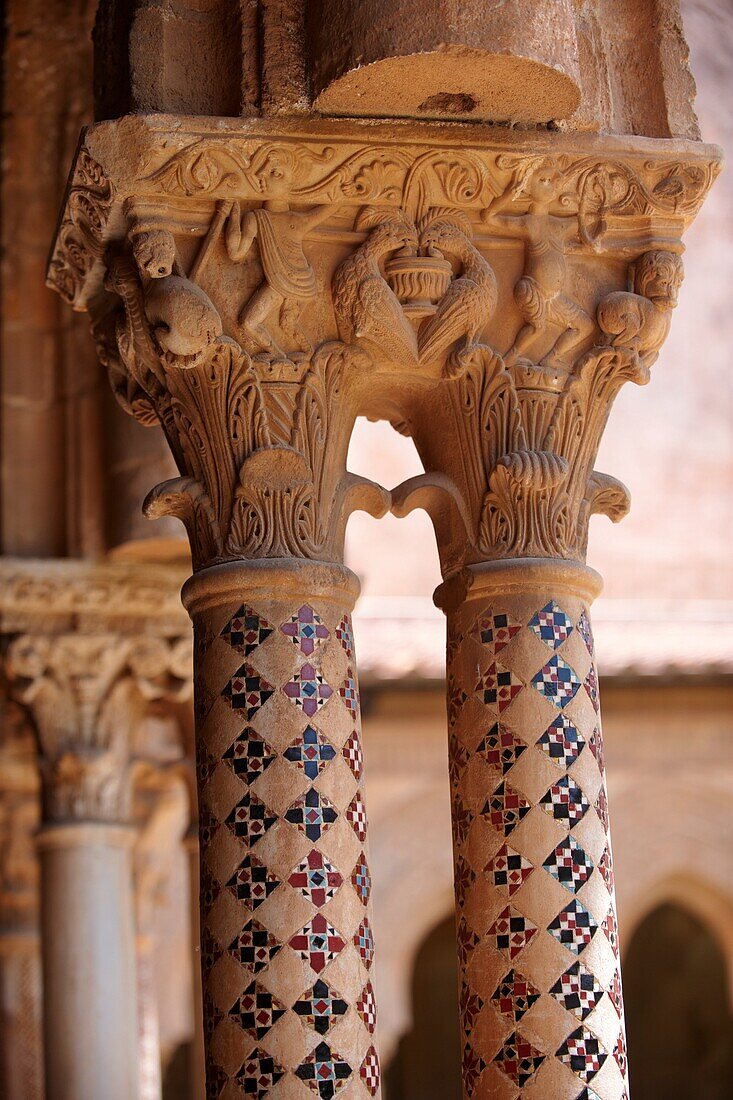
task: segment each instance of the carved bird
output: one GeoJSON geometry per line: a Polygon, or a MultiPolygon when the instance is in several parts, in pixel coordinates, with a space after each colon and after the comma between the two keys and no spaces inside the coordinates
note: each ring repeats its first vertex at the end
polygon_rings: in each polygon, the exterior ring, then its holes
{"type": "Polygon", "coordinates": [[[421,234],[420,243],[429,255],[448,255],[457,257],[461,265],[461,274],[453,280],[439,303],[435,314],[420,327],[418,342],[420,363],[430,363],[441,359],[462,338],[465,346],[476,342],[478,334],[491,318],[496,308],[498,297],[497,280],[491,267],[470,241],[471,227],[456,216],[433,221],[421,234]]]}
{"type": "Polygon", "coordinates": [[[372,228],[367,241],[337,268],[332,281],[334,311],[340,336],[345,343],[357,343],[380,359],[405,366],[417,366],[418,356],[416,335],[404,313],[401,304],[381,273],[380,263],[385,256],[403,249],[416,251],[418,244],[417,233],[413,224],[391,210],[388,214],[368,206],[357,218],[355,229],[372,228]]]}

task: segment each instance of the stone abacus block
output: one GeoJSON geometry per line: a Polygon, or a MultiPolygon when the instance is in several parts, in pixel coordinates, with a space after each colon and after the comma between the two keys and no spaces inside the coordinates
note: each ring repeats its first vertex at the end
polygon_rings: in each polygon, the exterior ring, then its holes
{"type": "Polygon", "coordinates": [[[198,658],[196,692],[202,890],[201,905],[204,1024],[207,1037],[207,1098],[229,1100],[241,1097],[362,1100],[379,1095],[379,1066],[375,1048],[376,1008],[373,990],[373,934],[358,690],[349,615],[357,589],[356,580],[342,568],[296,563],[275,573],[269,565],[223,566],[213,587],[210,574],[193,579],[186,599],[194,620],[198,658]]]}
{"type": "Polygon", "coordinates": [[[582,1100],[623,1100],[627,1095],[627,1073],[617,925],[597,681],[588,606],[593,593],[589,570],[550,563],[528,569],[519,585],[516,570],[476,568],[467,596],[448,613],[450,778],[453,812],[464,1096],[473,1100],[582,1100]]]}

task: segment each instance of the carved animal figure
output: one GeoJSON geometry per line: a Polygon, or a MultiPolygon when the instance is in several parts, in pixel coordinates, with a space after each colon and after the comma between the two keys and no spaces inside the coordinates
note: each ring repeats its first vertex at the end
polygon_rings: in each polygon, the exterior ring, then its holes
{"type": "Polygon", "coordinates": [[[515,299],[524,321],[511,347],[504,355],[506,364],[511,366],[524,354],[547,325],[557,326],[562,330],[551,348],[541,361],[542,365],[554,368],[563,367],[572,358],[572,354],[594,331],[593,319],[565,291],[568,278],[566,255],[572,248],[572,240],[580,235],[580,221],[578,216],[560,216],[550,213],[550,207],[558,198],[560,187],[560,175],[551,160],[545,160],[525,177],[520,178],[502,195],[493,200],[481,217],[490,227],[491,232],[499,236],[520,238],[525,244],[525,266],[523,275],[515,286],[515,299]],[[528,213],[505,215],[499,212],[511,201],[527,197],[529,201],[528,213]]]}
{"type": "Polygon", "coordinates": [[[479,333],[491,319],[496,308],[498,297],[497,281],[492,268],[470,241],[471,224],[456,216],[439,218],[423,230],[419,243],[431,255],[447,254],[459,259],[462,273],[452,280],[434,315],[421,326],[418,339],[420,363],[428,363],[444,358],[451,348],[460,341],[466,346],[476,343],[479,333]]]}
{"type": "Polygon", "coordinates": [[[634,292],[614,292],[606,296],[600,303],[597,310],[598,322],[602,331],[611,337],[610,344],[615,347],[628,348],[637,353],[642,366],[649,368],[656,360],[669,331],[672,311],[677,303],[679,291],[684,275],[681,257],[666,250],[653,250],[643,254],[635,265],[633,280],[634,292]]]}
{"type": "Polygon", "coordinates": [[[346,344],[358,343],[381,360],[404,366],[418,366],[417,338],[398,299],[382,275],[380,264],[385,256],[403,249],[417,250],[418,240],[414,225],[397,211],[385,212],[368,206],[356,218],[355,229],[373,228],[366,241],[336,269],[332,282],[334,310],[340,336],[346,344]]]}

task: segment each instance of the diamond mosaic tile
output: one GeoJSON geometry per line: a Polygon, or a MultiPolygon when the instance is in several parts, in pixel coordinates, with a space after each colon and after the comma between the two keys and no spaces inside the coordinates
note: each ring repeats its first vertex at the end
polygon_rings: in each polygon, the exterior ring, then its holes
{"type": "Polygon", "coordinates": [[[598,863],[598,868],[602,876],[609,893],[612,893],[614,888],[614,875],[610,847],[607,845],[598,863]]]}
{"type": "Polygon", "coordinates": [[[378,1057],[375,1049],[372,1045],[367,1053],[360,1068],[360,1077],[371,1096],[376,1096],[379,1090],[380,1084],[380,1070],[378,1057]]]}
{"type": "Polygon", "coordinates": [[[512,906],[506,906],[489,928],[487,935],[496,949],[507,955],[513,960],[530,942],[537,931],[537,926],[530,920],[512,906]]]}
{"type": "Polygon", "coordinates": [[[455,838],[458,843],[464,843],[468,835],[474,816],[472,812],[457,795],[453,803],[452,811],[453,829],[455,838]]]}
{"type": "Polygon", "coordinates": [[[351,874],[351,882],[362,904],[366,907],[368,904],[371,892],[371,877],[364,852],[362,852],[351,874]]]}
{"type": "Polygon", "coordinates": [[[256,1048],[243,1064],[235,1077],[246,1097],[252,1097],[256,1100],[264,1100],[269,1095],[270,1091],[284,1076],[285,1070],[275,1058],[260,1048],[256,1048]]]}
{"type": "Polygon", "coordinates": [[[487,646],[493,656],[497,654],[508,645],[511,640],[522,630],[522,624],[513,620],[506,614],[488,614],[480,617],[474,628],[474,633],[483,645],[487,646]]]}
{"type": "Polygon", "coordinates": [[[591,1013],[603,996],[604,992],[594,975],[579,962],[576,962],[564,973],[550,989],[551,995],[566,1009],[582,1021],[591,1013]]]}
{"type": "Polygon", "coordinates": [[[240,964],[254,973],[258,974],[265,969],[281,950],[282,946],[271,932],[255,919],[250,919],[229,946],[229,951],[240,964]]]}
{"type": "Polygon", "coordinates": [[[362,921],[353,938],[353,942],[366,969],[369,970],[372,966],[374,955],[374,939],[369,921],[366,916],[362,921]]]}
{"type": "Polygon", "coordinates": [[[564,823],[569,827],[581,820],[590,807],[589,803],[582,789],[571,776],[565,775],[549,788],[540,800],[540,806],[551,816],[556,820],[564,823]]]}
{"type": "Polygon", "coordinates": [[[471,955],[480,942],[479,938],[466,922],[465,917],[461,916],[457,925],[457,951],[460,964],[464,971],[471,955]]]}
{"type": "Polygon", "coordinates": [[[277,757],[277,753],[260,734],[251,727],[247,726],[223,754],[223,758],[235,774],[250,784],[262,775],[277,757]]]}
{"type": "Polygon", "coordinates": [[[511,671],[493,661],[483,673],[475,689],[476,693],[484,704],[493,707],[500,713],[504,711],[523,688],[523,682],[511,671]]]}
{"type": "Polygon", "coordinates": [[[209,910],[213,905],[221,891],[221,885],[215,877],[209,868],[204,865],[201,872],[200,894],[201,904],[204,910],[209,910]]]}
{"type": "Polygon", "coordinates": [[[487,801],[481,811],[481,816],[487,819],[494,828],[506,837],[510,835],[519,823],[531,811],[531,805],[526,798],[517,791],[513,789],[507,781],[503,781],[487,801]]]}
{"type": "Polygon", "coordinates": [[[512,1033],[505,1041],[493,1061],[503,1073],[521,1087],[525,1085],[534,1075],[544,1061],[546,1056],[539,1051],[527,1040],[517,1033],[512,1033]]]}
{"type": "Polygon", "coordinates": [[[615,969],[613,975],[608,991],[609,996],[619,1017],[623,1017],[623,998],[620,971],[615,969]]]}
{"type": "Polygon", "coordinates": [[[250,791],[247,791],[225,820],[225,823],[237,837],[252,845],[260,840],[278,820],[278,815],[268,808],[262,800],[250,791]]]}
{"type": "Polygon", "coordinates": [[[464,981],[461,986],[459,997],[459,1007],[461,1023],[466,1036],[470,1036],[475,1024],[478,1015],[483,1007],[484,1003],[483,999],[470,988],[468,984],[464,981]]]}
{"type": "Polygon", "coordinates": [[[333,693],[332,688],[327,684],[323,675],[313,664],[306,661],[294,675],[292,679],[281,688],[284,694],[309,717],[313,717],[326,703],[333,693]]]}
{"type": "Polygon", "coordinates": [[[490,767],[504,775],[516,764],[528,747],[526,743],[517,738],[512,731],[499,724],[495,723],[477,746],[476,752],[483,758],[490,767]]]}
{"type": "Polygon", "coordinates": [[[605,764],[603,746],[602,734],[600,729],[597,725],[588,741],[589,747],[597,763],[601,777],[605,772],[605,764]]]}
{"type": "Polygon", "coordinates": [[[543,864],[544,869],[554,876],[559,883],[572,893],[576,893],[588,880],[593,871],[593,863],[584,850],[571,835],[564,839],[547,858],[543,864]]]}
{"type": "Polygon", "coordinates": [[[362,1020],[369,1033],[373,1035],[376,1029],[377,1017],[376,1001],[373,988],[371,982],[367,982],[358,999],[355,1006],[358,1014],[362,1020]]]}
{"type": "Polygon", "coordinates": [[[532,686],[559,709],[563,708],[569,701],[573,699],[580,686],[580,681],[574,671],[557,653],[550,660],[532,679],[532,686]]]}
{"type": "Polygon", "coordinates": [[[597,1037],[582,1025],[572,1033],[563,1043],[556,1052],[556,1056],[586,1083],[593,1079],[606,1061],[607,1055],[597,1037]]]}
{"type": "Polygon", "coordinates": [[[612,949],[614,956],[618,959],[619,951],[619,935],[617,918],[612,903],[612,905],[603,921],[601,926],[612,949]]]}
{"type": "Polygon", "coordinates": [[[451,786],[455,787],[466,767],[470,758],[470,756],[466,748],[455,736],[451,736],[449,740],[448,759],[449,775],[451,786]]]}
{"type": "Polygon", "coordinates": [[[534,867],[528,859],[510,847],[504,844],[489,862],[484,869],[495,888],[511,897],[524,883],[533,872],[534,867]]]}
{"type": "Polygon", "coordinates": [[[345,816],[361,843],[365,842],[367,834],[367,815],[365,805],[359,792],[357,792],[345,812],[345,816]]]}
{"type": "Polygon", "coordinates": [[[309,657],[313,655],[317,646],[330,635],[322,620],[310,605],[304,604],[299,609],[287,622],[282,624],[280,628],[282,633],[290,639],[299,648],[303,655],[309,657]]]}
{"type": "Polygon", "coordinates": [[[464,1089],[469,1098],[473,1096],[479,1083],[481,1077],[487,1065],[477,1052],[467,1043],[464,1049],[462,1059],[462,1077],[464,1089]]]}
{"type": "Polygon", "coordinates": [[[566,715],[561,713],[553,721],[536,743],[545,752],[549,759],[564,769],[570,767],[578,757],[586,743],[576,728],[566,715]]]}
{"type": "Polygon", "coordinates": [[[343,882],[343,878],[341,874],[319,850],[313,849],[293,871],[288,879],[289,885],[296,889],[317,908],[321,908],[334,897],[343,882]]]}
{"type": "Polygon", "coordinates": [[[591,914],[578,900],[574,899],[569,905],[564,908],[548,926],[548,930],[557,940],[561,944],[577,955],[581,954],[591,941],[597,930],[597,925],[591,914]]]}
{"type": "Polygon", "coordinates": [[[277,876],[273,873],[259,860],[248,853],[244,858],[240,866],[226,885],[234,894],[237,899],[244,902],[248,908],[255,910],[274,892],[281,883],[277,876]]]}
{"type": "Polygon", "coordinates": [[[573,629],[572,621],[556,603],[551,601],[535,614],[529,622],[528,626],[543,643],[555,650],[568,638],[573,629]]]}
{"type": "Polygon", "coordinates": [[[274,628],[250,606],[243,604],[222,630],[220,634],[234,650],[246,658],[274,632],[274,628]]]}
{"type": "Polygon", "coordinates": [[[314,971],[319,974],[332,962],[345,946],[345,942],[339,934],[322,913],[316,913],[304,927],[290,939],[289,944],[314,971]]]}
{"type": "Polygon", "coordinates": [[[225,686],[221,693],[223,697],[227,699],[232,709],[243,713],[249,722],[272,696],[275,689],[250,665],[245,663],[238,669],[225,686]]]}
{"type": "Polygon", "coordinates": [[[261,1040],[285,1013],[286,1009],[272,993],[254,980],[242,994],[229,1011],[228,1015],[237,1020],[242,1028],[255,1039],[261,1040]]]}
{"type": "Polygon", "coordinates": [[[462,708],[468,697],[465,691],[457,684],[453,678],[449,676],[447,683],[446,696],[446,701],[448,724],[451,729],[454,726],[459,717],[462,708]]]}
{"type": "Polygon", "coordinates": [[[344,1059],[324,1041],[318,1044],[314,1051],[295,1070],[295,1075],[323,1100],[331,1100],[344,1087],[352,1073],[352,1069],[344,1059]]]}
{"type": "Polygon", "coordinates": [[[584,608],[576,625],[576,627],[586,646],[591,657],[594,658],[594,643],[592,630],[589,618],[584,608]]]}
{"type": "Polygon", "coordinates": [[[336,630],[336,637],[346,654],[349,660],[353,659],[355,651],[354,639],[351,621],[349,616],[344,616],[336,630]]]}
{"type": "Polygon", "coordinates": [[[326,1035],[331,1027],[348,1011],[349,1006],[346,1000],[323,979],[319,979],[293,1004],[293,1010],[306,1024],[320,1035],[326,1035]]]}
{"type": "Polygon", "coordinates": [[[540,991],[525,977],[518,970],[510,969],[499,984],[493,994],[491,999],[498,1011],[505,1016],[519,1022],[541,996],[540,991]]]}
{"type": "Polygon", "coordinates": [[[608,833],[610,824],[609,817],[609,811],[607,795],[605,785],[601,785],[595,805],[595,810],[603,827],[605,832],[608,833]]]}
{"type": "Polygon", "coordinates": [[[308,725],[300,736],[295,739],[283,753],[284,758],[301,769],[310,780],[315,780],[324,768],[336,755],[336,750],[321,731],[312,726],[308,725]]]}
{"type": "Polygon", "coordinates": [[[595,664],[591,663],[588,673],[584,682],[584,686],[590,700],[597,714],[600,712],[600,702],[598,680],[595,664]]]}
{"type": "Polygon", "coordinates": [[[456,861],[454,867],[454,884],[456,901],[459,908],[463,908],[465,904],[467,893],[470,889],[476,880],[476,874],[471,866],[461,854],[456,861]]]}
{"type": "Polygon", "coordinates": [[[626,1046],[625,1039],[622,1031],[618,1036],[616,1044],[613,1051],[613,1056],[617,1064],[622,1077],[626,1076],[628,1065],[626,1046]]]}
{"type": "Polygon", "coordinates": [[[357,722],[359,711],[359,694],[355,676],[350,666],[347,670],[346,678],[339,689],[339,694],[351,716],[352,720],[357,722]]]}
{"type": "Polygon", "coordinates": [[[342,749],[342,754],[350,768],[357,782],[361,780],[363,773],[363,753],[361,744],[361,740],[356,730],[354,730],[349,737],[342,749]]]}
{"type": "Polygon", "coordinates": [[[315,788],[311,787],[289,807],[284,816],[287,821],[297,827],[310,841],[315,842],[319,840],[337,820],[338,814],[331,802],[315,788]]]}
{"type": "MultiPolygon", "coordinates": [[[[593,1089],[587,1086],[581,1090],[575,1100],[603,1100],[593,1089]]],[[[626,1100],[625,1093],[621,1100],[626,1100]]]]}

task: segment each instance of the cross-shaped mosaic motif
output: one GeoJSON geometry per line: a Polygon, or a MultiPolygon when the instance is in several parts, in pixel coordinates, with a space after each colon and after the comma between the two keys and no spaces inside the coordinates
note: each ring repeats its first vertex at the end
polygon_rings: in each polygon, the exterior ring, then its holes
{"type": "Polygon", "coordinates": [[[252,720],[259,710],[273,695],[275,689],[250,665],[245,663],[238,669],[227,683],[221,693],[228,701],[233,710],[241,711],[248,721],[252,720]]]}
{"type": "Polygon", "coordinates": [[[293,676],[291,680],[283,686],[282,690],[287,697],[309,717],[313,717],[326,703],[334,692],[327,683],[323,675],[313,664],[306,662],[301,667],[293,676]]]}
{"type": "Polygon", "coordinates": [[[296,1075],[303,1081],[323,1100],[331,1100],[344,1087],[352,1073],[351,1067],[336,1051],[331,1049],[327,1042],[321,1042],[295,1071],[296,1075]]]}
{"type": "Polygon", "coordinates": [[[343,950],[345,943],[339,934],[322,913],[316,913],[304,927],[289,940],[289,946],[298,953],[318,975],[343,950]]]}
{"type": "Polygon", "coordinates": [[[310,1027],[320,1035],[325,1035],[329,1030],[348,1010],[348,1002],[323,979],[318,979],[309,990],[304,993],[294,1004],[293,1008],[297,1015],[310,1027]]]}
{"type": "Polygon", "coordinates": [[[300,650],[304,656],[312,656],[317,645],[329,636],[329,632],[322,620],[309,604],[304,604],[299,609],[289,620],[280,627],[282,633],[289,638],[300,650]]]}
{"type": "Polygon", "coordinates": [[[309,779],[315,780],[324,768],[336,755],[336,751],[328,739],[318,730],[309,724],[303,732],[288,747],[283,754],[284,758],[301,769],[309,779]]]}
{"type": "Polygon", "coordinates": [[[298,890],[318,908],[322,908],[327,902],[333,898],[343,882],[343,878],[340,872],[332,865],[322,852],[314,848],[294,870],[287,881],[293,888],[298,890]]]}
{"type": "Polygon", "coordinates": [[[334,824],[338,817],[337,811],[327,798],[316,789],[311,787],[289,807],[284,816],[288,822],[298,827],[307,837],[310,841],[315,842],[334,824]]]}
{"type": "Polygon", "coordinates": [[[512,1080],[521,1087],[525,1085],[534,1075],[545,1059],[545,1055],[538,1050],[527,1040],[517,1033],[512,1033],[505,1041],[494,1059],[494,1063],[512,1080]]]}
{"type": "Polygon", "coordinates": [[[248,726],[239,734],[235,740],[223,754],[223,758],[237,775],[249,784],[253,783],[259,776],[263,774],[276,758],[277,754],[259,733],[252,728],[248,726]]]}

